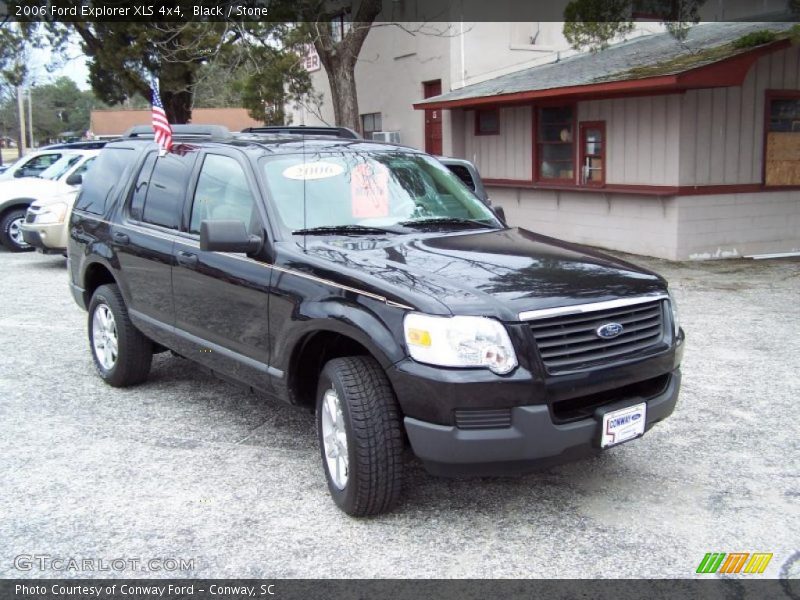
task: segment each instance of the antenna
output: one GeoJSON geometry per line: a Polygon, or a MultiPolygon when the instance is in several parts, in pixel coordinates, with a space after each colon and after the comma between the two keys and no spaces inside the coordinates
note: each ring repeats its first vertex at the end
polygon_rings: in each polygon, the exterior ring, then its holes
{"type": "MultiPolygon", "coordinates": [[[[304,229],[303,238],[303,251],[307,252],[307,213],[306,192],[307,178],[305,176],[302,180],[303,184],[303,231],[304,229]]],[[[306,157],[305,134],[301,136],[302,144],[303,167],[305,173],[306,157]]]]}

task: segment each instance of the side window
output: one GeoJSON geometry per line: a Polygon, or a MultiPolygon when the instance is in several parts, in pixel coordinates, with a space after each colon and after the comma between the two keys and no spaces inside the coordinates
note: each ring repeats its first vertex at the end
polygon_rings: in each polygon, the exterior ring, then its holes
{"type": "Polygon", "coordinates": [[[19,170],[20,176],[31,176],[42,172],[58,160],[62,154],[54,153],[52,154],[45,154],[34,157],[27,161],[19,170]]]}
{"type": "Polygon", "coordinates": [[[452,164],[444,165],[459,178],[470,190],[475,191],[476,189],[475,183],[471,174],[468,168],[462,165],[452,164]]]}
{"type": "Polygon", "coordinates": [[[153,224],[177,230],[179,222],[179,211],[182,206],[190,172],[186,159],[174,154],[169,154],[157,158],[148,186],[146,197],[142,213],[142,221],[153,224]]]}
{"type": "Polygon", "coordinates": [[[106,148],[98,156],[92,168],[85,173],[81,192],[76,202],[75,209],[96,214],[104,214],[107,201],[117,187],[123,180],[123,173],[135,156],[131,148],[106,148]]]}
{"type": "Polygon", "coordinates": [[[142,214],[148,186],[157,154],[154,152],[148,155],[145,160],[137,178],[135,185],[131,193],[131,200],[129,212],[131,218],[138,221],[142,221],[142,214]]]}
{"type": "Polygon", "coordinates": [[[75,171],[72,175],[79,175],[83,176],[94,162],[97,158],[90,158],[85,162],[77,169],[75,171]]]}
{"type": "Polygon", "coordinates": [[[208,154],[204,160],[198,180],[193,201],[189,232],[198,234],[202,220],[240,220],[250,227],[254,216],[254,200],[244,170],[236,160],[227,156],[208,154]]]}

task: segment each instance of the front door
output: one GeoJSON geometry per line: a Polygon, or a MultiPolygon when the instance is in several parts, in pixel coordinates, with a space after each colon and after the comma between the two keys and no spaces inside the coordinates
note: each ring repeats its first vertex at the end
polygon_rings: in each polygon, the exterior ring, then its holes
{"type": "MultiPolygon", "coordinates": [[[[441,109],[428,109],[423,112],[425,112],[425,152],[438,156],[442,155],[442,130],[441,109]]],[[[440,95],[442,93],[441,80],[436,80],[423,83],[424,89],[424,98],[428,98],[440,95]]]]}
{"type": "Polygon", "coordinates": [[[251,232],[263,234],[264,230],[256,205],[255,187],[248,176],[248,165],[221,151],[204,155],[188,214],[188,228],[175,239],[174,250],[173,290],[175,307],[175,326],[181,353],[213,369],[233,375],[236,379],[258,389],[270,391],[272,372],[268,365],[269,358],[268,299],[271,270],[269,264],[242,254],[202,251],[199,242],[200,223],[205,220],[242,220],[251,232]]]}

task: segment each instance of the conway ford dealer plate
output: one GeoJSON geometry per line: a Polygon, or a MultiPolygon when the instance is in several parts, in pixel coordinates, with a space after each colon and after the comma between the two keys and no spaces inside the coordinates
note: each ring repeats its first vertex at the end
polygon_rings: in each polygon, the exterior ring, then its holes
{"type": "Polygon", "coordinates": [[[644,433],[646,417],[646,403],[641,403],[626,408],[606,413],[603,416],[601,442],[601,447],[605,448],[616,445],[640,436],[644,433]]]}

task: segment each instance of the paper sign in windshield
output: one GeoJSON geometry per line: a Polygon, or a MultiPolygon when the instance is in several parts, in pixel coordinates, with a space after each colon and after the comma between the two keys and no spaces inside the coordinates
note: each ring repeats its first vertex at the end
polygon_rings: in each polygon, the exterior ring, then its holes
{"type": "Polygon", "coordinates": [[[344,168],[336,163],[321,161],[312,162],[294,165],[285,169],[282,174],[286,178],[297,180],[316,180],[334,177],[343,173],[344,168]]]}
{"type": "Polygon", "coordinates": [[[366,218],[385,217],[389,215],[389,172],[386,167],[378,163],[359,164],[352,169],[351,177],[352,216],[358,218],[366,218]]]}

